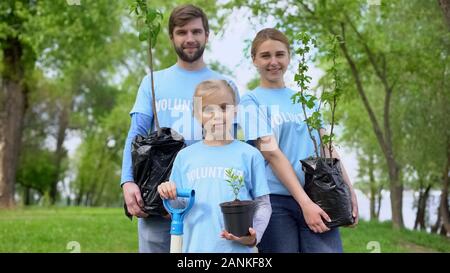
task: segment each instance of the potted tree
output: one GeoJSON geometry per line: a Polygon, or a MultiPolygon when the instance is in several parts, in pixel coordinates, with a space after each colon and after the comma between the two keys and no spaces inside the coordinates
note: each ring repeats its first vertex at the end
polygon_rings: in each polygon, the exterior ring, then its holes
{"type": "MultiPolygon", "coordinates": [[[[157,42],[157,37],[160,31],[163,15],[159,10],[152,8],[147,5],[147,0],[134,0],[129,4],[130,13],[136,14],[137,20],[137,28],[139,31],[139,41],[147,43],[148,68],[150,73],[151,102],[153,114],[153,121],[156,129],[153,133],[150,129],[147,136],[137,135],[132,142],[131,147],[133,171],[133,176],[135,183],[139,186],[144,204],[143,211],[149,215],[149,217],[161,215],[166,216],[167,214],[157,190],[158,185],[165,181],[167,181],[170,175],[174,159],[179,151],[186,146],[182,135],[170,128],[164,127],[160,127],[157,114],[153,72],[153,55],[152,50],[155,46],[157,42]]],[[[128,210],[125,204],[124,206],[126,215],[131,219],[131,215],[128,210]]]]}
{"type": "Polygon", "coordinates": [[[316,45],[315,41],[306,33],[300,33],[299,38],[300,45],[296,52],[300,57],[300,60],[297,72],[294,79],[301,90],[292,97],[293,103],[300,103],[302,108],[309,135],[314,146],[315,156],[301,160],[302,168],[305,173],[305,191],[314,203],[319,205],[331,218],[331,222],[324,222],[329,228],[333,227],[349,225],[353,224],[351,194],[349,186],[344,182],[339,159],[333,157],[333,147],[332,143],[334,136],[335,117],[337,104],[342,94],[341,83],[337,67],[337,47],[338,39],[334,35],[330,39],[330,47],[326,53],[331,65],[328,71],[332,76],[331,83],[331,88],[323,88],[321,95],[319,100],[315,95],[307,93],[311,77],[306,75],[308,68],[306,60],[306,56],[312,47],[316,45]],[[323,127],[320,109],[322,105],[328,105],[331,117],[329,135],[321,134],[321,130],[323,127]],[[314,132],[318,132],[315,136],[314,132]]]}
{"type": "Polygon", "coordinates": [[[233,191],[234,197],[234,201],[225,202],[220,204],[221,210],[223,214],[225,229],[229,232],[238,237],[245,236],[249,235],[249,228],[253,226],[254,204],[255,204],[253,200],[244,200],[242,201],[238,199],[239,192],[244,185],[244,179],[242,175],[235,174],[233,169],[226,169],[225,172],[227,177],[226,181],[233,191]]]}

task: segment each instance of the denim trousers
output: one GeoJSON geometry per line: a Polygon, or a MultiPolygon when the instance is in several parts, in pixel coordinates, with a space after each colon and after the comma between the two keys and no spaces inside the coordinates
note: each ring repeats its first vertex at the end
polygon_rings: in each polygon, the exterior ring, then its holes
{"type": "Polygon", "coordinates": [[[272,207],[272,214],[267,228],[260,242],[257,247],[260,253],[339,253],[343,252],[342,244],[340,234],[338,228],[334,228],[329,231],[322,233],[314,233],[306,224],[301,208],[292,196],[277,195],[271,194],[270,199],[272,207]]]}

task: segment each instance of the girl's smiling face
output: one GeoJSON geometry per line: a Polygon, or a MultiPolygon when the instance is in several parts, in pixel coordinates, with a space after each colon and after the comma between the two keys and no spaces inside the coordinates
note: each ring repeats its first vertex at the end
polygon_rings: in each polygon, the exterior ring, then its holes
{"type": "Polygon", "coordinates": [[[217,89],[200,96],[195,97],[194,99],[198,109],[195,114],[197,120],[201,123],[204,130],[204,138],[207,140],[232,140],[233,138],[231,132],[236,110],[234,94],[232,90],[228,90],[230,88],[224,84],[219,84],[217,89]],[[199,107],[201,104],[201,114],[199,107]]]}

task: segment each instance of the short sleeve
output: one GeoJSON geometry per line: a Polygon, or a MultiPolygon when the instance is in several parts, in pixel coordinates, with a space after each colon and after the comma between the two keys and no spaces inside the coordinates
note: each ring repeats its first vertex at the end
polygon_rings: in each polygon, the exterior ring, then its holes
{"type": "Polygon", "coordinates": [[[241,99],[238,110],[238,122],[243,132],[245,140],[255,140],[261,137],[268,136],[273,134],[269,117],[268,112],[267,106],[257,104],[255,100],[248,94],[241,99]]]}
{"type": "Polygon", "coordinates": [[[182,164],[181,160],[180,153],[175,158],[171,173],[169,180],[175,183],[177,188],[184,188],[183,185],[185,184],[184,177],[184,176],[181,169],[182,164]]]}
{"type": "Polygon", "coordinates": [[[152,99],[150,87],[150,76],[148,75],[143,78],[143,79],[140,84],[137,95],[135,103],[131,111],[130,110],[130,115],[134,113],[140,113],[145,114],[153,118],[152,101],[152,99]]]}

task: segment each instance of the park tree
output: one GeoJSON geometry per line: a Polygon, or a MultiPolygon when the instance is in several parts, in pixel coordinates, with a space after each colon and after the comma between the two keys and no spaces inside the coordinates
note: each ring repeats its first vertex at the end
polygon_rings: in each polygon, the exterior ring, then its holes
{"type": "MultiPolygon", "coordinates": [[[[64,1],[53,3],[42,1],[6,1],[1,4],[2,22],[0,26],[3,30],[0,39],[3,63],[2,68],[1,124],[0,151],[0,206],[12,206],[13,196],[20,151],[22,144],[23,126],[26,118],[41,119],[39,126],[44,126],[47,137],[43,142],[50,140],[54,143],[53,163],[55,170],[50,182],[49,195],[52,204],[58,197],[57,184],[64,176],[63,163],[68,154],[64,146],[69,130],[84,130],[95,123],[96,118],[110,110],[114,104],[116,91],[111,85],[112,79],[126,64],[127,51],[134,47],[125,48],[127,38],[133,36],[123,30],[122,15],[127,12],[124,6],[118,2],[102,1],[88,2],[77,5],[69,5],[64,1]],[[36,73],[41,74],[40,81],[32,77],[36,73]],[[27,115],[27,111],[39,116],[27,115]]],[[[25,130],[41,130],[33,127],[26,127],[25,130]]]]}

